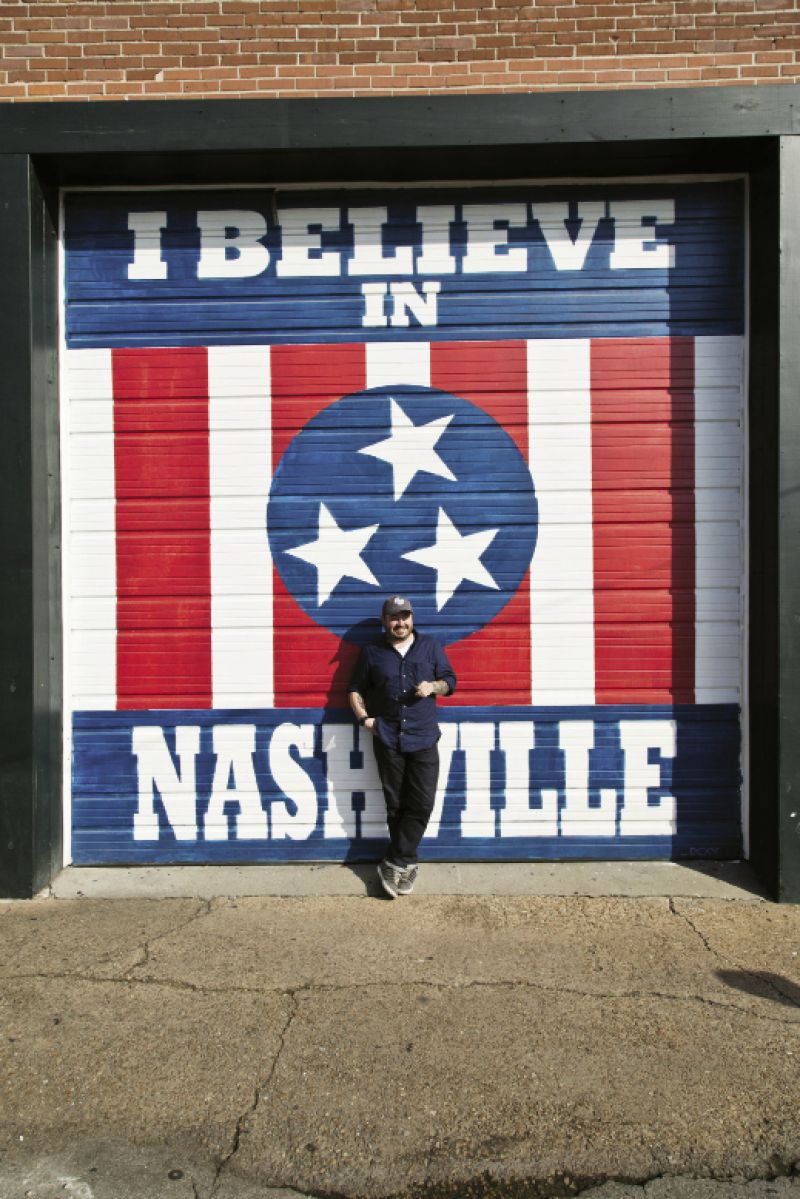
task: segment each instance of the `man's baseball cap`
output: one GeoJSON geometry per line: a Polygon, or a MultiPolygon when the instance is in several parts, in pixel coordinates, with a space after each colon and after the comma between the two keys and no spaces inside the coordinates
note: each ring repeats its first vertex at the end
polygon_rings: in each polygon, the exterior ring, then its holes
{"type": "Polygon", "coordinates": [[[383,604],[382,613],[383,616],[393,616],[403,612],[408,612],[413,614],[413,610],[411,602],[403,596],[395,595],[386,599],[383,604]]]}

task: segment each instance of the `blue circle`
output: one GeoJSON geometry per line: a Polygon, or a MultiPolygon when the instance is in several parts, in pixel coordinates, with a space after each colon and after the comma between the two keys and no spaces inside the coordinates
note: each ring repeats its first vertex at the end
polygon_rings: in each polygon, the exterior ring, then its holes
{"type": "MultiPolygon", "coordinates": [[[[514,441],[495,420],[475,404],[432,388],[405,386],[376,388],[343,398],[320,411],[292,440],[275,471],[267,511],[267,528],[272,557],[289,592],[314,621],[347,640],[359,642],[373,633],[384,597],[401,594],[413,603],[416,625],[448,644],[463,639],[493,620],[516,592],[531,562],[537,539],[538,509],[530,470],[514,441]],[[325,597],[317,565],[291,553],[297,550],[319,554],[320,519],[346,531],[363,530],[364,543],[356,569],[364,578],[342,575],[325,597]],[[428,435],[425,452],[405,454],[405,475],[395,478],[395,466],[368,451],[402,432],[402,425],[424,426],[435,420],[443,423],[428,435]],[[434,547],[432,566],[402,556],[434,547]],[[446,560],[450,565],[442,584],[436,565],[446,560]]],[[[328,583],[346,562],[331,552],[328,583]]]]}

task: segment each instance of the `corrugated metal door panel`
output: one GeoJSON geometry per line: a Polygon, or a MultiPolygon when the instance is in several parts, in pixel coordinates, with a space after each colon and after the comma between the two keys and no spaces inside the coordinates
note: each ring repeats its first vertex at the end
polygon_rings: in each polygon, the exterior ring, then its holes
{"type": "Polygon", "coordinates": [[[430,858],[722,857],[740,854],[744,207],[741,183],[723,182],[313,193],[273,203],[257,191],[68,194],[65,198],[66,486],[68,509],[73,855],[78,862],[257,861],[377,856],[384,844],[385,816],[369,735],[355,728],[345,702],[349,676],[386,593],[409,594],[419,626],[441,638],[458,676],[457,693],[441,703],[440,783],[423,853],[430,858]]]}

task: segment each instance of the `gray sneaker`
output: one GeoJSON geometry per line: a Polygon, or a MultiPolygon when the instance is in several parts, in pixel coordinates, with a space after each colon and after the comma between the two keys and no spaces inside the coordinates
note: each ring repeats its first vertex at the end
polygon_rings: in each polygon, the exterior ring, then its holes
{"type": "Polygon", "coordinates": [[[397,888],[397,892],[399,896],[404,896],[412,893],[416,881],[418,870],[418,866],[414,864],[402,870],[400,879],[397,888]]]}
{"type": "Polygon", "coordinates": [[[400,892],[400,888],[401,882],[404,872],[402,868],[384,859],[377,867],[377,874],[384,891],[393,899],[397,897],[400,892]]]}

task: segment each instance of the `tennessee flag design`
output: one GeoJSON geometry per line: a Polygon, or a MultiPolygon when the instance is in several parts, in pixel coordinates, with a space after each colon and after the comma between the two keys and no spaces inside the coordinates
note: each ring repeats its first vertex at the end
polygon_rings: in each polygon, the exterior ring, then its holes
{"type": "Polygon", "coordinates": [[[371,635],[383,595],[399,590],[412,596],[419,625],[443,639],[460,679],[459,704],[720,703],[738,698],[739,451],[742,355],[740,337],[666,338],[69,350],[72,488],[73,684],[78,708],[111,709],[341,706],[360,637],[371,635]],[[294,480],[282,490],[282,465],[294,455],[294,480]],[[268,508],[283,525],[280,536],[268,536],[268,508]]]}

